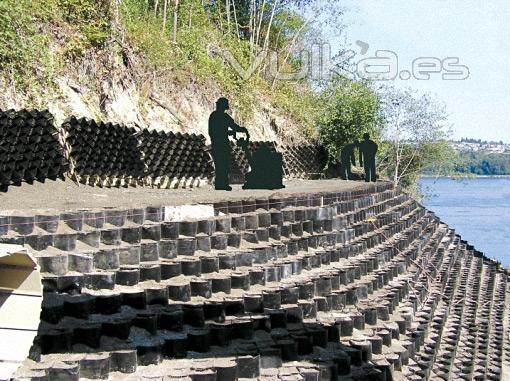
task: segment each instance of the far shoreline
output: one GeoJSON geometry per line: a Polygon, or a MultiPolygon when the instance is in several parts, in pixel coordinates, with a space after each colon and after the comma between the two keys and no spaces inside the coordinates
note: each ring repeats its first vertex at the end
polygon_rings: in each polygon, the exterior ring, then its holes
{"type": "Polygon", "coordinates": [[[500,178],[502,179],[506,178],[510,178],[510,175],[484,175],[462,176],[441,176],[427,175],[423,175],[419,177],[422,178],[443,179],[462,180],[466,180],[487,179],[496,179],[500,178]]]}

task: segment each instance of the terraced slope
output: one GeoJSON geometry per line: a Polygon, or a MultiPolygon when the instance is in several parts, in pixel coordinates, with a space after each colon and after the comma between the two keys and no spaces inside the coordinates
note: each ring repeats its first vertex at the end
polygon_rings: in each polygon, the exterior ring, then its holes
{"type": "Polygon", "coordinates": [[[383,183],[366,190],[215,203],[215,217],[200,220],[164,221],[164,208],[84,210],[56,215],[12,215],[2,218],[2,241],[30,245],[41,267],[45,292],[40,329],[30,356],[18,371],[15,380],[73,380],[78,379],[227,381],[241,379],[277,380],[500,380],[508,360],[508,282],[504,271],[473,249],[435,216],[409,197],[383,183]]]}

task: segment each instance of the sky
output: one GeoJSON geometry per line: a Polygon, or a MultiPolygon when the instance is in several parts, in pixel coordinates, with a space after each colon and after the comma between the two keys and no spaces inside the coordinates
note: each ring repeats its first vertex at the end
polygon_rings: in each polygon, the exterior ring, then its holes
{"type": "Polygon", "coordinates": [[[395,79],[394,85],[404,87],[411,87],[421,92],[429,92],[446,105],[453,131],[453,138],[469,137],[478,139],[510,142],[510,0],[344,0],[347,11],[343,20],[347,25],[344,36],[332,42],[333,55],[346,40],[357,51],[362,50],[354,43],[359,40],[369,44],[369,51],[360,58],[373,57],[376,50],[389,50],[395,52],[398,58],[399,70],[410,70],[414,59],[421,57],[435,57],[442,60],[448,57],[459,57],[459,64],[469,67],[469,78],[462,80],[444,80],[441,73],[431,74],[430,80],[420,80],[413,78],[406,80],[395,79]]]}

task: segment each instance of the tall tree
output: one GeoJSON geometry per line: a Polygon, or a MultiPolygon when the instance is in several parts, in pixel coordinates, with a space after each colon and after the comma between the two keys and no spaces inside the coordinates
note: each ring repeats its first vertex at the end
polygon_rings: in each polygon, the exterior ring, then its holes
{"type": "Polygon", "coordinates": [[[321,95],[322,112],[318,119],[318,130],[320,139],[327,151],[330,163],[335,163],[339,161],[341,151],[347,144],[351,143],[355,140],[360,140],[364,133],[370,133],[376,137],[378,134],[378,129],[380,125],[380,107],[379,100],[377,96],[367,83],[354,81],[339,77],[336,77],[326,89],[324,89],[321,95]]]}
{"type": "Polygon", "coordinates": [[[451,148],[447,140],[451,132],[445,106],[427,94],[420,95],[410,89],[400,89],[393,87],[385,86],[380,89],[381,105],[381,115],[384,122],[382,137],[383,141],[380,158],[380,169],[392,179],[395,186],[400,185],[409,186],[413,184],[426,167],[433,166],[441,167],[445,170],[452,167],[451,148]]]}
{"type": "Polygon", "coordinates": [[[177,42],[178,21],[178,16],[179,0],[174,0],[174,4],[173,21],[173,43],[176,44],[177,42]]]}

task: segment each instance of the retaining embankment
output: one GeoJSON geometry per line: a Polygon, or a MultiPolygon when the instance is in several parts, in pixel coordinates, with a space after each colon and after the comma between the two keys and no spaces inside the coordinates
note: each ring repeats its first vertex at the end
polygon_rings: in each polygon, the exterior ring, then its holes
{"type": "Polygon", "coordinates": [[[122,380],[235,380],[239,379],[278,380],[417,380],[501,380],[509,349],[506,304],[508,300],[508,277],[498,264],[486,259],[423,206],[385,182],[356,190],[272,194],[248,199],[224,200],[200,206],[200,214],[178,214],[174,208],[161,206],[72,210],[56,214],[9,213],[1,218],[1,241],[26,246],[38,260],[43,278],[44,294],[39,332],[28,359],[16,374],[15,380],[76,380],[80,378],[122,380]]]}

